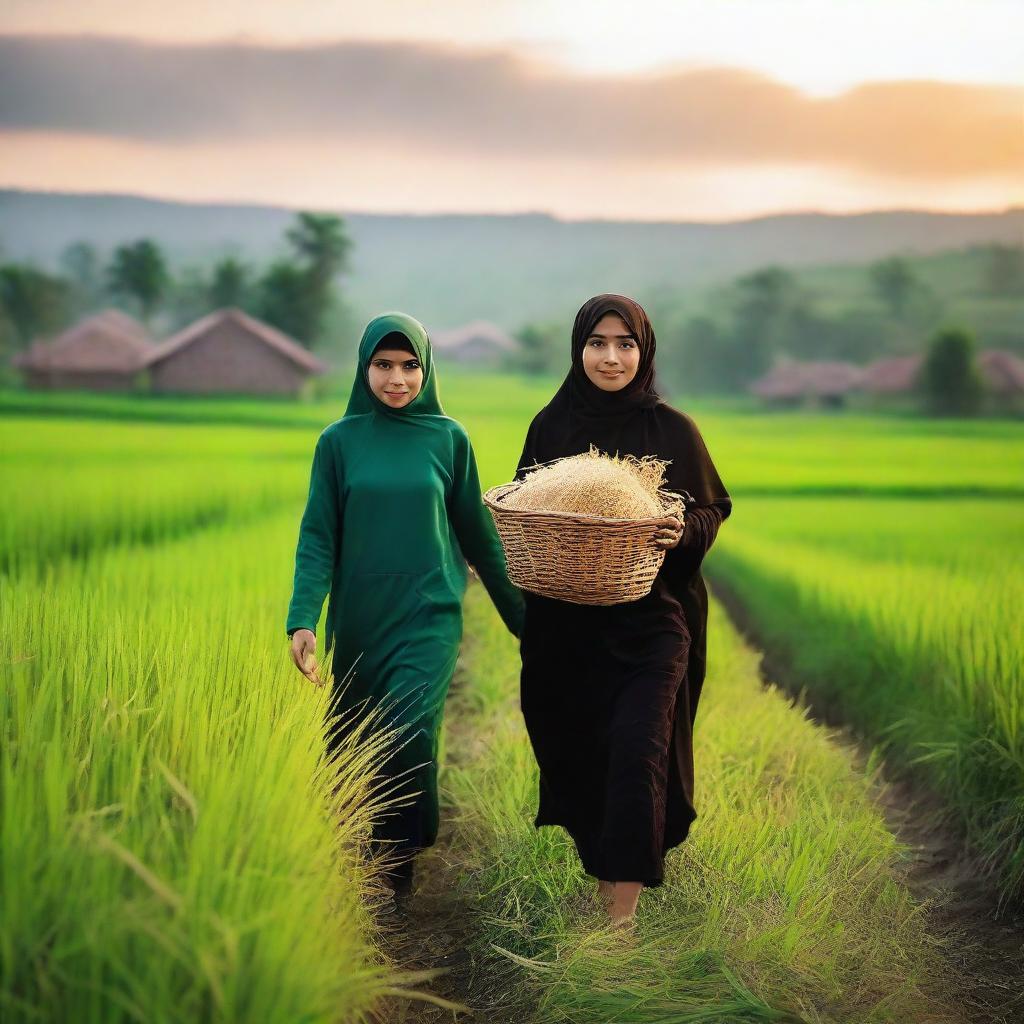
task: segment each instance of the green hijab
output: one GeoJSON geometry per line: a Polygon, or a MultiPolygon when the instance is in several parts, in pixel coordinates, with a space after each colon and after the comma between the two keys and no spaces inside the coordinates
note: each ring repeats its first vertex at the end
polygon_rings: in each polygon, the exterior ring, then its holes
{"type": "Polygon", "coordinates": [[[400,312],[389,312],[376,317],[367,324],[359,344],[357,368],[345,416],[352,416],[375,412],[398,418],[431,415],[446,415],[441,407],[435,370],[433,366],[431,346],[426,328],[415,318],[400,312]],[[423,370],[423,380],[421,389],[414,399],[403,408],[391,408],[379,400],[373,393],[368,382],[368,368],[376,347],[385,336],[395,332],[402,334],[408,341],[423,370]]]}

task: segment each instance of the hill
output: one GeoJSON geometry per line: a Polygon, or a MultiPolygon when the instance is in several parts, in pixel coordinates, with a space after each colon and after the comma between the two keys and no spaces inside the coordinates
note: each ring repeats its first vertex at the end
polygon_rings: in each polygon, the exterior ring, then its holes
{"type": "MultiPolygon", "coordinates": [[[[355,244],[354,267],[346,290],[360,317],[392,307],[411,310],[431,328],[448,327],[480,316],[513,330],[526,321],[556,317],[568,321],[584,297],[605,290],[631,292],[642,300],[660,291],[700,289],[769,262],[796,269],[868,261],[899,252],[916,258],[994,241],[1019,244],[1024,235],[1024,208],[1002,212],[952,214],[923,211],[882,211],[857,214],[790,213],[729,222],[562,221],[545,214],[497,215],[398,215],[342,213],[355,244]]],[[[203,264],[230,253],[260,265],[283,250],[283,234],[295,211],[285,207],[220,203],[185,203],[127,195],[55,193],[0,189],[0,246],[5,257],[53,267],[67,243],[89,240],[105,255],[117,244],[148,235],[159,241],[176,265],[203,264]]]]}

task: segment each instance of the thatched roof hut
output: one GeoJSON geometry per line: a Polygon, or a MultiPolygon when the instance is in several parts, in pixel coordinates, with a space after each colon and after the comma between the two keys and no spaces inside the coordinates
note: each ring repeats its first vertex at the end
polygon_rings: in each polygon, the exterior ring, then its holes
{"type": "Polygon", "coordinates": [[[1013,396],[1024,396],[1024,360],[1007,350],[990,349],[980,352],[977,360],[979,369],[990,393],[996,396],[1006,397],[1013,396]]]}
{"type": "Polygon", "coordinates": [[[476,320],[454,329],[430,332],[431,346],[442,360],[469,363],[494,365],[499,363],[508,355],[518,350],[518,342],[494,323],[482,320],[476,320]]]}
{"type": "Polygon", "coordinates": [[[776,404],[797,404],[807,399],[812,399],[826,405],[838,405],[843,403],[847,394],[859,386],[862,373],[860,368],[851,363],[836,361],[821,361],[809,362],[790,361],[779,364],[750,386],[750,392],[776,404]]]}
{"type": "MultiPolygon", "coordinates": [[[[914,390],[924,358],[922,354],[909,356],[881,359],[869,364],[864,371],[863,388],[866,392],[877,395],[888,395],[906,394],[914,390]]],[[[997,349],[984,349],[977,354],[977,366],[989,394],[996,397],[1024,396],[1024,360],[1009,351],[997,349]]]]}
{"type": "Polygon", "coordinates": [[[226,307],[201,318],[160,343],[148,356],[145,363],[150,375],[152,389],[157,392],[205,394],[220,393],[293,395],[299,392],[309,376],[326,372],[329,366],[288,335],[235,307],[226,307]]]}
{"type": "Polygon", "coordinates": [[[880,359],[872,362],[865,367],[863,374],[862,387],[865,392],[876,395],[908,393],[914,389],[916,378],[922,362],[921,355],[913,355],[880,359]]]}
{"type": "Polygon", "coordinates": [[[84,318],[49,341],[35,340],[26,351],[13,357],[12,365],[21,370],[28,387],[42,389],[127,390],[134,386],[136,376],[154,347],[154,340],[143,325],[127,314],[113,307],[84,318]]]}
{"type": "Polygon", "coordinates": [[[799,363],[783,363],[774,367],[766,374],[751,384],[749,388],[750,392],[769,401],[783,402],[788,401],[797,401],[803,399],[802,375],[799,363]]]}

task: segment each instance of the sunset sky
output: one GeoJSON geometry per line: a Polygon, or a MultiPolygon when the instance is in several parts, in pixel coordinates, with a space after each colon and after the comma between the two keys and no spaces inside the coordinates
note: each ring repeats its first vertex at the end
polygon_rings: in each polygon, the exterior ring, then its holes
{"type": "Polygon", "coordinates": [[[5,0],[0,7],[0,187],[121,192],[196,200],[252,201],[356,211],[546,211],[563,217],[718,220],[795,210],[857,211],[871,209],[993,210],[1024,203],[1024,2],[1020,0],[751,0],[519,0],[382,0],[374,5],[305,0],[176,0],[5,0]]]}

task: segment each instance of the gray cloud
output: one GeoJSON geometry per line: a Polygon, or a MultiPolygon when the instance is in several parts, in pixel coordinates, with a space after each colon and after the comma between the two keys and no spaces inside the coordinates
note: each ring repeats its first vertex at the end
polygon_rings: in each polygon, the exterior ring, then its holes
{"type": "Polygon", "coordinates": [[[691,164],[808,162],[885,175],[946,178],[1018,172],[1024,152],[1021,129],[1024,89],[934,82],[870,83],[828,99],[813,98],[759,74],[730,68],[689,70],[645,76],[587,76],[529,62],[503,51],[472,51],[414,44],[343,43],[280,47],[243,43],[160,45],[109,37],[0,35],[0,129],[86,133],[166,143],[325,138],[349,140],[352,146],[499,157],[691,164]]]}

